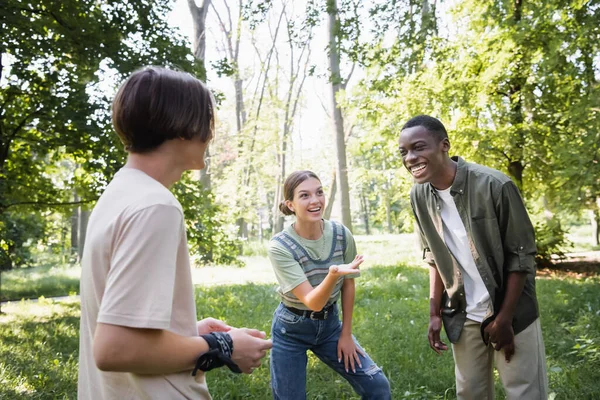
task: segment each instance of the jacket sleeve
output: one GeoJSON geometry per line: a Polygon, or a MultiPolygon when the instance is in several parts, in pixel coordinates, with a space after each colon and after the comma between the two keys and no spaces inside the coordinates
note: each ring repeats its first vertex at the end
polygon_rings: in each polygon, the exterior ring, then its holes
{"type": "Polygon", "coordinates": [[[505,258],[504,264],[506,272],[520,272],[535,273],[535,264],[536,246],[534,229],[518,189],[512,180],[503,184],[496,206],[500,231],[503,242],[503,247],[505,258]]]}
{"type": "Polygon", "coordinates": [[[410,199],[412,211],[415,218],[416,224],[415,228],[418,234],[420,245],[422,251],[422,255],[423,261],[432,266],[435,266],[435,263],[432,252],[431,252],[426,238],[423,232],[416,209],[414,202],[415,201],[414,196],[414,191],[411,191],[410,199]]]}

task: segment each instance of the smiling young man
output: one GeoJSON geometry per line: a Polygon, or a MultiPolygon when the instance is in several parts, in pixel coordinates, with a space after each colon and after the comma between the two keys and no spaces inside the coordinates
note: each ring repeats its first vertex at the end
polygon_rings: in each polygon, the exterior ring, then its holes
{"type": "Polygon", "coordinates": [[[411,119],[403,126],[399,141],[399,148],[404,165],[413,177],[415,183],[411,191],[411,203],[418,227],[423,248],[423,258],[430,266],[430,320],[428,334],[430,347],[439,354],[448,348],[440,338],[442,323],[452,345],[458,399],[494,399],[493,360],[497,369],[508,399],[547,399],[547,382],[544,349],[535,290],[535,260],[536,247],[533,228],[519,192],[512,180],[499,171],[465,161],[459,157],[449,157],[450,144],[446,130],[441,121],[429,116],[421,115],[411,119]]]}
{"type": "Polygon", "coordinates": [[[181,206],[168,188],[180,179],[183,171],[204,168],[204,153],[214,131],[214,104],[209,90],[200,81],[188,74],[149,66],[132,74],[120,88],[113,103],[113,124],[128,153],[126,165],[117,172],[96,204],[88,224],[86,245],[82,259],[80,344],[78,398],[87,400],[168,399],[210,399],[203,372],[224,363],[237,372],[251,373],[271,346],[271,341],[264,339],[266,333],[255,330],[233,328],[211,317],[197,322],[194,288],[192,284],[185,223],[181,206]]]}

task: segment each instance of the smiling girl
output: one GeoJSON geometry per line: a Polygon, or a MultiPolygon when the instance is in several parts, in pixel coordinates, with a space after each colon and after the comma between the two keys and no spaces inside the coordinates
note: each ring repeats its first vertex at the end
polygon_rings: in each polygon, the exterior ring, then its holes
{"type": "Polygon", "coordinates": [[[363,261],[363,257],[356,254],[355,240],[349,230],[340,223],[324,220],[325,197],[320,179],[312,171],[296,171],[287,178],[284,185],[284,200],[280,205],[280,210],[286,215],[296,215],[296,221],[270,240],[268,254],[280,286],[278,291],[282,301],[274,313],[272,327],[271,382],[274,399],[306,399],[306,380],[307,350],[311,350],[318,358],[347,380],[363,399],[391,399],[389,383],[382,371],[362,349],[352,334],[352,317],[355,293],[354,279],[360,275],[358,267],[363,261]],[[337,303],[341,296],[343,318],[340,322],[337,303]]]}

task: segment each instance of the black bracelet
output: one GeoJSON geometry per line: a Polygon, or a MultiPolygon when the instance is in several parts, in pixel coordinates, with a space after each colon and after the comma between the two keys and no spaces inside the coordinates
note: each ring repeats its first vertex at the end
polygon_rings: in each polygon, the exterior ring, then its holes
{"type": "Polygon", "coordinates": [[[243,372],[231,358],[233,351],[233,341],[228,333],[220,332],[213,332],[205,335],[201,335],[206,341],[209,346],[209,351],[201,355],[198,359],[192,372],[192,376],[195,376],[198,370],[207,371],[226,365],[232,372],[239,373],[243,372]]]}

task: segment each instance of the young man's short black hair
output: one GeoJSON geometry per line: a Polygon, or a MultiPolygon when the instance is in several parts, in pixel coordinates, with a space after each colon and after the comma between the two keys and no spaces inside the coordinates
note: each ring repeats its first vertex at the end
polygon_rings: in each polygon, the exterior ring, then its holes
{"type": "Polygon", "coordinates": [[[112,115],[113,125],[127,151],[135,153],[144,153],[154,150],[167,140],[178,139],[191,139],[198,136],[204,143],[211,139],[214,131],[214,101],[210,90],[198,79],[187,73],[156,67],[147,67],[133,73],[120,87],[113,101],[112,115]]]}
{"type": "Polygon", "coordinates": [[[419,115],[412,118],[407,122],[404,125],[401,130],[403,130],[414,127],[419,126],[426,128],[429,132],[434,133],[437,137],[439,141],[449,138],[447,132],[442,122],[435,118],[427,115],[419,115]]]}

